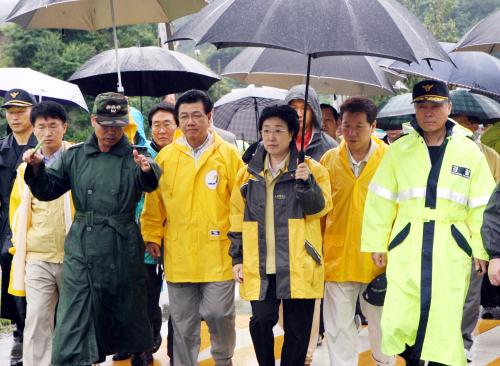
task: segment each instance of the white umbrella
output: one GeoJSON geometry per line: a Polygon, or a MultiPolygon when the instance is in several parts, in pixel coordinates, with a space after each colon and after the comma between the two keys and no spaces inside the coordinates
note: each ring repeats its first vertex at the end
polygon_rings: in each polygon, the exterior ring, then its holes
{"type": "Polygon", "coordinates": [[[0,68],[0,91],[2,94],[11,89],[17,88],[26,90],[36,96],[38,100],[51,100],[56,101],[62,104],[79,106],[88,112],[88,108],[81,92],[78,86],[74,84],[58,79],[28,68],[0,68]]]}
{"type": "Polygon", "coordinates": [[[7,21],[16,23],[30,29],[51,28],[77,29],[93,31],[113,27],[114,45],[116,52],[118,79],[118,92],[123,92],[123,87],[121,82],[120,65],[118,54],[118,42],[116,34],[116,26],[144,23],[153,23],[168,22],[201,9],[207,3],[203,0],[89,0],[20,0],[8,17],[7,21]]]}

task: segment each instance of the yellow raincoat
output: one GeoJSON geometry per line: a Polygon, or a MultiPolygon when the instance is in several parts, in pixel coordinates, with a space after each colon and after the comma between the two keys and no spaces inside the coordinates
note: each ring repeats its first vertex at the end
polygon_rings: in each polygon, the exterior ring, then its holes
{"type": "MultiPolygon", "coordinates": [[[[276,297],[283,299],[311,299],[323,297],[324,281],[324,272],[322,254],[322,240],[320,219],[331,209],[330,189],[326,170],[318,163],[309,157],[305,160],[313,177],[314,183],[302,187],[296,183],[294,176],[298,154],[294,148],[291,152],[288,170],[279,177],[273,190],[274,202],[276,277],[276,297]]],[[[231,254],[234,264],[243,263],[243,283],[239,285],[241,297],[248,301],[264,299],[267,292],[268,282],[265,272],[266,263],[265,218],[266,185],[264,175],[264,163],[265,149],[260,146],[248,166],[240,170],[231,200],[231,254]]]]}
{"type": "Polygon", "coordinates": [[[485,158],[475,143],[450,120],[446,124],[447,134],[435,163],[431,164],[428,149],[419,128],[390,145],[370,185],[365,208],[361,248],[363,252],[388,252],[387,279],[388,283],[381,323],[382,333],[382,351],[386,354],[398,354],[404,351],[406,345],[413,346],[412,358],[455,366],[466,365],[461,329],[463,305],[468,288],[472,256],[482,259],[488,259],[480,234],[483,212],[494,187],[494,181],[485,158]]]}
{"type": "Polygon", "coordinates": [[[219,135],[213,132],[213,140],[196,162],[192,155],[190,147],[186,144],[183,136],[176,139],[173,143],[162,149],[155,159],[164,172],[160,180],[158,189],[151,193],[146,193],[144,208],[141,217],[141,228],[144,241],[160,244],[163,238],[165,243],[164,249],[166,280],[170,282],[206,282],[225,281],[233,279],[231,259],[228,253],[230,242],[227,236],[229,229],[229,209],[231,193],[237,173],[243,164],[235,146],[223,141],[219,135]]]}
{"type": "Polygon", "coordinates": [[[384,271],[373,264],[370,253],[361,253],[361,231],[364,206],[369,184],[379,165],[388,146],[378,139],[372,136],[372,143],[376,143],[378,147],[368,161],[358,178],[353,173],[349,159],[347,144],[343,140],[339,147],[328,151],[321,159],[321,164],[325,166],[329,173],[332,195],[333,209],[327,214],[324,235],[325,281],[338,282],[345,282],[350,281],[355,282],[368,283],[384,271]]]}

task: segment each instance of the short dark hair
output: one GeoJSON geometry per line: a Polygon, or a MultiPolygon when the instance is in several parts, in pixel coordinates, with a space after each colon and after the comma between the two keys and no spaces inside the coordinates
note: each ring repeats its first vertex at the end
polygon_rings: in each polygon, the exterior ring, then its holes
{"type": "Polygon", "coordinates": [[[339,118],[339,114],[336,108],[331,105],[326,103],[322,103],[321,105],[320,103],[320,108],[323,109],[330,109],[332,112],[335,120],[338,120],[339,118]]]}
{"type": "Polygon", "coordinates": [[[174,116],[175,123],[178,125],[178,119],[176,113],[175,106],[171,104],[163,102],[160,102],[152,107],[150,111],[149,110],[148,119],[149,127],[153,126],[152,125],[152,119],[155,114],[159,111],[164,111],[170,113],[174,116]]]}
{"type": "Polygon", "coordinates": [[[262,110],[259,120],[259,131],[261,131],[264,123],[268,118],[276,117],[284,121],[287,125],[289,132],[292,132],[292,138],[296,139],[299,129],[299,121],[297,112],[292,108],[287,105],[272,105],[265,108],[262,110]]]}
{"type": "Polygon", "coordinates": [[[43,101],[38,104],[32,107],[30,118],[31,123],[33,126],[38,118],[45,118],[43,119],[51,118],[55,118],[60,120],[65,124],[67,120],[67,115],[65,110],[62,105],[56,102],[50,101],[43,101]]]}
{"type": "Polygon", "coordinates": [[[203,103],[205,115],[211,112],[213,108],[213,104],[209,95],[205,91],[193,89],[182,94],[177,100],[175,106],[175,113],[178,119],[178,116],[180,105],[185,104],[190,104],[199,102],[203,103]]]}
{"type": "Polygon", "coordinates": [[[370,99],[363,97],[351,97],[342,104],[340,108],[340,117],[342,118],[344,112],[349,112],[353,113],[362,112],[366,114],[367,120],[370,125],[371,125],[375,122],[377,114],[377,108],[375,104],[370,99]]]}

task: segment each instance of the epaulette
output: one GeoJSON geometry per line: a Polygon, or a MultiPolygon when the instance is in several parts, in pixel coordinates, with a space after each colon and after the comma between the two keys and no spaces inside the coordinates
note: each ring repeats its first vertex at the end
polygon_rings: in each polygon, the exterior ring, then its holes
{"type": "Polygon", "coordinates": [[[68,151],[78,147],[78,148],[83,146],[84,144],[84,142],[82,142],[75,144],[70,146],[70,147],[67,148],[68,151]]]}

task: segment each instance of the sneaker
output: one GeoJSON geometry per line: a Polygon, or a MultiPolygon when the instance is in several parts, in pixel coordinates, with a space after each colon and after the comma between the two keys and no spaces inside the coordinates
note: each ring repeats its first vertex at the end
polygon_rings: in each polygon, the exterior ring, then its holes
{"type": "Polygon", "coordinates": [[[115,354],[114,354],[112,358],[113,361],[119,361],[129,359],[131,357],[131,353],[125,352],[120,352],[115,354]]]}
{"type": "Polygon", "coordinates": [[[22,366],[23,364],[22,358],[23,356],[23,345],[21,337],[15,336],[14,337],[14,343],[11,350],[10,359],[10,365],[13,366],[22,366]]]}

